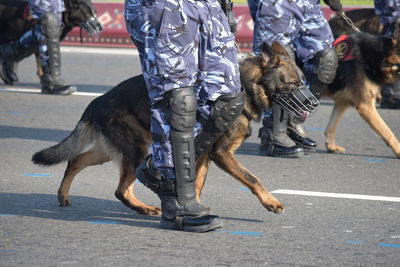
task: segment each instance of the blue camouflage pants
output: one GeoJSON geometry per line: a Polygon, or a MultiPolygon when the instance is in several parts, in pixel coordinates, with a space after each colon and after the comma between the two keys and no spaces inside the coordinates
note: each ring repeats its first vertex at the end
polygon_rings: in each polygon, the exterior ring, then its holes
{"type": "MultiPolygon", "coordinates": [[[[224,94],[240,92],[240,81],[234,37],[230,30],[226,17],[217,0],[125,0],[125,18],[128,31],[140,54],[141,64],[151,103],[152,115],[151,128],[152,134],[161,134],[167,137],[165,142],[153,141],[152,149],[154,165],[159,168],[170,178],[175,178],[170,137],[170,127],[164,116],[164,109],[157,104],[164,98],[165,93],[176,88],[193,87],[198,98],[198,112],[205,120],[209,118],[212,103],[220,96],[224,94]]],[[[198,122],[194,130],[195,135],[199,133],[202,126],[198,122]]]]}
{"type": "Polygon", "coordinates": [[[284,45],[291,45],[295,51],[297,58],[303,62],[309,60],[318,52],[324,49],[332,46],[333,36],[328,23],[324,16],[318,0],[249,0],[250,10],[255,17],[254,26],[253,52],[260,53],[260,45],[265,41],[271,44],[274,41],[278,41],[284,45]]]}
{"type": "Polygon", "coordinates": [[[40,24],[40,18],[44,13],[49,12],[55,13],[58,19],[61,28],[62,13],[65,9],[64,2],[63,0],[29,0],[29,7],[31,11],[33,19],[37,19],[39,23],[35,24],[32,29],[29,30],[22,35],[18,41],[18,48],[25,49],[34,46],[38,44],[38,47],[40,63],[44,66],[49,65],[49,57],[47,51],[46,38],[43,32],[42,28],[40,24]]]}
{"type": "MultiPolygon", "coordinates": [[[[381,21],[386,27],[386,28],[390,29],[393,22],[399,17],[400,17],[400,0],[376,0],[374,1],[375,9],[375,13],[381,17],[381,21]]],[[[389,34],[390,36],[393,32],[387,32],[384,34],[389,34]]]]}

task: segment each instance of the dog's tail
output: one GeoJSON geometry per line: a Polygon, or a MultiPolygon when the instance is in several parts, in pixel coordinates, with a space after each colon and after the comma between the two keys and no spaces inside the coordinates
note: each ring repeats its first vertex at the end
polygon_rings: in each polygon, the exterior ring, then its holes
{"type": "Polygon", "coordinates": [[[92,133],[91,128],[88,123],[81,120],[70,134],[70,135],[56,145],[50,147],[42,150],[36,153],[32,156],[32,160],[34,164],[45,166],[48,166],[71,160],[83,151],[90,143],[92,139],[91,138],[92,133]]]}

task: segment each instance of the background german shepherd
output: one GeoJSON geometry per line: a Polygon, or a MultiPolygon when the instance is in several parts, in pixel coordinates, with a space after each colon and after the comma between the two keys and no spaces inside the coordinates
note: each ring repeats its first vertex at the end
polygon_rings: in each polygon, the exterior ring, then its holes
{"type": "Polygon", "coordinates": [[[352,106],[356,108],[359,114],[386,143],[399,158],[400,156],[400,143],[378,113],[375,106],[377,96],[380,96],[381,86],[385,83],[393,83],[398,77],[400,58],[398,55],[399,49],[399,43],[389,36],[375,35],[364,33],[358,34],[351,34],[348,39],[347,47],[351,53],[353,59],[345,61],[339,61],[339,64],[335,80],[324,94],[334,100],[334,107],[325,133],[326,137],[326,147],[329,152],[338,153],[343,153],[345,149],[335,144],[335,135],[337,126],[348,107],[352,106]]]}
{"type": "MultiPolygon", "coordinates": [[[[346,14],[354,24],[358,27],[360,31],[372,34],[377,34],[375,35],[383,34],[384,26],[380,21],[380,16],[375,15],[375,11],[372,7],[367,9],[357,9],[351,10],[346,12],[346,14]]],[[[339,37],[341,35],[347,35],[355,32],[345,20],[340,16],[336,16],[329,20],[329,24],[332,30],[332,32],[335,38],[339,37]]]]}
{"type": "MultiPolygon", "coordinates": [[[[60,206],[72,205],[69,196],[69,190],[74,177],[87,166],[100,164],[113,160],[119,164],[120,170],[120,181],[115,193],[116,197],[127,206],[143,214],[154,215],[160,214],[160,208],[147,205],[136,198],[133,192],[136,168],[144,159],[151,143],[150,120],[151,115],[149,101],[143,76],[139,75],[124,81],[113,88],[105,94],[95,99],[89,104],[75,128],[70,135],[58,144],[34,154],[31,160],[36,164],[47,166],[68,161],[64,176],[58,192],[60,206]]],[[[251,133],[250,124],[251,120],[260,120],[262,110],[269,107],[271,99],[270,95],[277,93],[287,94],[297,89],[302,83],[302,74],[295,63],[290,58],[285,49],[276,42],[271,46],[263,44],[261,56],[248,56],[240,62],[241,82],[245,92],[245,104],[243,112],[235,121],[231,128],[220,137],[208,152],[203,154],[197,161],[196,191],[198,201],[204,184],[210,161],[214,161],[217,165],[249,188],[258,198],[262,205],[270,211],[277,213],[283,212],[284,206],[262,186],[259,179],[251,173],[237,161],[234,153],[251,133]]]]}

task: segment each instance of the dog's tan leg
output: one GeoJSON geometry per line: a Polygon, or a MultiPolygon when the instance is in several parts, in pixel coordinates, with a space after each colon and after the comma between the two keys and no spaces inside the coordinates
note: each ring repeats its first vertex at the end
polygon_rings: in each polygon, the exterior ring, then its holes
{"type": "Polygon", "coordinates": [[[243,166],[238,162],[234,155],[234,151],[237,150],[244,140],[243,136],[235,138],[232,138],[233,142],[225,142],[224,144],[217,146],[221,149],[214,150],[212,156],[215,163],[222,169],[231,175],[236,179],[249,188],[257,197],[263,206],[269,210],[278,213],[282,213],[284,210],[284,205],[281,203],[271,194],[262,185],[259,178],[258,178],[251,173],[243,166]]]}
{"type": "Polygon", "coordinates": [[[348,107],[348,105],[344,104],[340,104],[340,105],[335,103],[325,132],[326,140],[326,148],[329,152],[334,153],[343,153],[346,151],[343,147],[336,145],[336,130],[339,122],[343,117],[348,107]]]}
{"type": "Polygon", "coordinates": [[[102,164],[103,163],[112,160],[108,157],[104,155],[107,155],[101,152],[97,149],[99,148],[95,147],[90,150],[77,156],[77,157],[69,162],[67,167],[65,171],[63,179],[58,191],[58,197],[60,206],[70,206],[71,202],[69,198],[69,191],[73,180],[76,175],[85,168],[92,165],[102,164]]]}
{"type": "Polygon", "coordinates": [[[134,176],[134,171],[131,162],[124,162],[122,161],[120,165],[120,179],[119,184],[115,192],[115,196],[124,204],[128,207],[142,214],[147,215],[157,215],[161,214],[161,209],[157,207],[150,206],[145,204],[136,198],[133,191],[134,187],[134,181],[137,179],[134,176]]]}
{"type": "Polygon", "coordinates": [[[208,153],[205,153],[197,160],[196,165],[196,178],[195,183],[196,199],[199,203],[200,201],[201,193],[205,183],[206,177],[208,172],[210,159],[209,158],[208,153]]]}
{"type": "Polygon", "coordinates": [[[38,52],[35,52],[35,56],[37,69],[37,76],[40,78],[44,73],[42,67],[40,63],[39,54],[38,52]]]}
{"type": "Polygon", "coordinates": [[[387,125],[379,114],[376,109],[375,102],[375,98],[371,98],[368,102],[361,103],[356,106],[357,110],[360,115],[372,128],[386,143],[399,158],[400,156],[400,145],[399,141],[387,125]]]}

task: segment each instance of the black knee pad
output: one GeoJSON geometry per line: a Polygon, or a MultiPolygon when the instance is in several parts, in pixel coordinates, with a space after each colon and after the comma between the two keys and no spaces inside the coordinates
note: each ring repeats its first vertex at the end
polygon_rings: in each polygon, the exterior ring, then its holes
{"type": "Polygon", "coordinates": [[[166,114],[165,112],[166,119],[169,123],[173,130],[181,132],[192,132],[196,122],[197,102],[196,96],[193,87],[184,87],[182,88],[174,89],[166,93],[166,114]]]}
{"type": "Polygon", "coordinates": [[[337,51],[333,48],[327,48],[321,51],[320,51],[315,55],[313,59],[315,66],[315,74],[316,74],[319,81],[325,84],[331,84],[335,78],[336,72],[338,65],[338,60],[336,52],[337,51]]]}
{"type": "Polygon", "coordinates": [[[216,128],[223,132],[229,129],[233,122],[241,113],[243,109],[244,103],[244,91],[239,93],[225,94],[220,96],[213,104],[210,116],[214,122],[216,128]]]}
{"type": "Polygon", "coordinates": [[[243,92],[222,95],[213,103],[210,116],[210,119],[203,123],[203,129],[198,135],[195,140],[196,158],[197,158],[211,146],[222,133],[229,129],[229,128],[237,117],[241,114],[244,104],[244,90],[243,92]]]}

